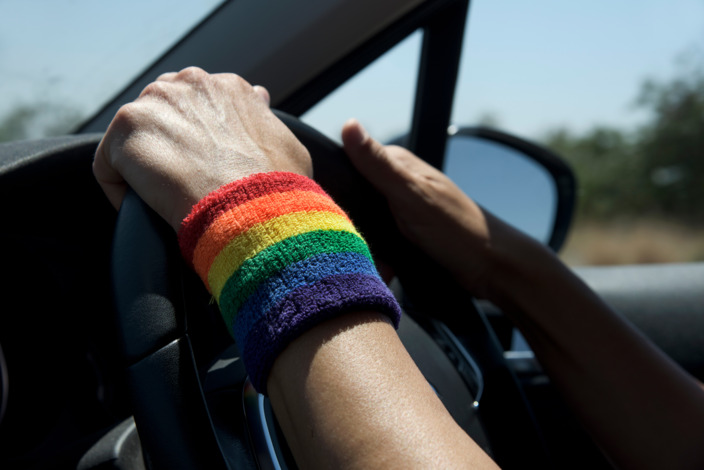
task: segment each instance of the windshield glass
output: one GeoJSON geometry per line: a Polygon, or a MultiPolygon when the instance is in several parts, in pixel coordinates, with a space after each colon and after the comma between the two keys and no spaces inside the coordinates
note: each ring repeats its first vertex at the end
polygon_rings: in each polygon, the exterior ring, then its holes
{"type": "MultiPolygon", "coordinates": [[[[574,168],[578,182],[578,200],[572,232],[561,254],[570,265],[704,261],[704,169],[702,121],[704,105],[704,3],[700,0],[624,0],[620,2],[567,2],[556,0],[537,0],[529,2],[498,2],[479,0],[471,3],[452,117],[455,126],[489,126],[551,148],[574,168]]],[[[1,0],[0,9],[0,142],[72,132],[82,120],[94,114],[225,1],[213,0],[182,2],[102,2],[86,0],[1,0]]],[[[358,118],[382,141],[407,132],[414,103],[414,86],[418,71],[421,37],[418,32],[394,48],[304,115],[303,119],[337,140],[342,123],[349,117],[358,118]]],[[[286,10],[287,0],[264,2],[240,2],[266,11],[266,16],[286,10]]],[[[209,51],[211,65],[228,55],[227,47],[209,51]]],[[[275,39],[277,34],[263,22],[254,28],[275,39]]],[[[210,65],[216,71],[240,72],[225,59],[226,66],[210,65]]],[[[457,173],[449,175],[458,182],[464,175],[457,173]]],[[[247,53],[256,46],[244,41],[247,53]]],[[[273,65],[268,73],[281,73],[273,65]]]]}
{"type": "Polygon", "coordinates": [[[91,0],[36,0],[29,2],[18,0],[5,0],[0,3],[0,127],[0,141],[5,141],[64,134],[101,108],[105,103],[216,8],[223,0],[203,0],[175,3],[170,1],[160,0],[146,2],[133,0],[102,2],[91,0]]]}
{"type": "MultiPolygon", "coordinates": [[[[458,125],[480,124],[531,140],[551,149],[567,161],[576,174],[578,184],[577,205],[570,234],[560,256],[571,265],[604,265],[704,261],[704,94],[704,3],[698,0],[627,0],[616,2],[568,2],[553,0],[526,2],[472,2],[452,120],[458,125]]],[[[463,175],[450,175],[459,180],[463,175]]]]}

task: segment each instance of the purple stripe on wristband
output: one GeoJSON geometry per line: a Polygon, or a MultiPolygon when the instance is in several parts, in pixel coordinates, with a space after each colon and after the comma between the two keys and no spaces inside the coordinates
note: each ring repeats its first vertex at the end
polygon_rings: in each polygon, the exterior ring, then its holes
{"type": "Polygon", "coordinates": [[[254,387],[262,394],[266,394],[266,381],[274,361],[290,342],[307,330],[327,319],[349,312],[360,311],[373,311],[388,315],[397,329],[401,313],[398,304],[382,280],[378,277],[359,274],[352,274],[328,277],[314,284],[304,286],[294,291],[264,315],[249,331],[246,337],[236,336],[236,340],[241,351],[244,363],[254,387]]]}
{"type": "Polygon", "coordinates": [[[311,257],[288,266],[260,284],[255,292],[242,305],[237,313],[235,325],[235,336],[246,337],[248,332],[257,321],[284,299],[292,292],[306,285],[311,285],[318,282],[327,277],[351,274],[360,274],[378,277],[376,269],[372,262],[365,256],[360,253],[326,253],[311,257]]]}

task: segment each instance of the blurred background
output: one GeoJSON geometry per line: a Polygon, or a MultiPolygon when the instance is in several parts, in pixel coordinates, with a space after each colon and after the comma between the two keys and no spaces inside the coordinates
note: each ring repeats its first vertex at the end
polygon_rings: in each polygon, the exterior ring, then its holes
{"type": "MultiPolygon", "coordinates": [[[[571,265],[618,264],[704,261],[704,0],[602,0],[565,2],[560,0],[473,0],[470,9],[452,121],[459,125],[486,125],[540,143],[561,155],[576,171],[580,188],[574,225],[561,257],[571,265]]],[[[70,133],[222,2],[216,1],[97,2],[88,0],[0,0],[0,142],[70,133]]],[[[304,120],[339,141],[339,129],[348,117],[358,117],[378,140],[389,140],[409,129],[421,36],[416,32],[303,116],[304,120]]]]}

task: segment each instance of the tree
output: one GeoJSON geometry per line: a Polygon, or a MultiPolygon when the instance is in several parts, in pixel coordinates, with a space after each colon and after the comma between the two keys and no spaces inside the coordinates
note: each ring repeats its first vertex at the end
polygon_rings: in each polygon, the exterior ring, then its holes
{"type": "Polygon", "coordinates": [[[581,135],[574,135],[566,129],[558,129],[551,132],[544,138],[544,143],[568,160],[577,175],[579,191],[577,201],[577,213],[582,218],[606,220],[618,215],[638,213],[638,196],[639,191],[638,180],[639,173],[637,169],[639,165],[638,155],[634,152],[634,144],[631,135],[614,127],[598,126],[581,135]]]}
{"type": "Polygon", "coordinates": [[[704,182],[701,178],[704,174],[704,58],[697,58],[681,64],[679,76],[668,82],[646,81],[642,89],[637,103],[651,110],[652,118],[640,131],[638,150],[642,156],[644,165],[650,178],[653,209],[663,216],[674,216],[692,223],[704,224],[704,182]]]}
{"type": "Polygon", "coordinates": [[[565,129],[557,129],[547,134],[542,140],[546,145],[565,157],[574,167],[580,186],[578,213],[581,217],[603,221],[618,218],[633,218],[645,216],[673,219],[691,224],[704,225],[704,101],[704,54],[700,54],[680,65],[676,78],[666,81],[647,80],[642,84],[636,105],[649,111],[646,123],[636,130],[626,130],[603,126],[597,126],[578,136],[565,129]]]}
{"type": "Polygon", "coordinates": [[[61,135],[72,132],[81,120],[82,116],[76,109],[48,103],[35,103],[18,105],[0,119],[0,142],[61,135]]]}

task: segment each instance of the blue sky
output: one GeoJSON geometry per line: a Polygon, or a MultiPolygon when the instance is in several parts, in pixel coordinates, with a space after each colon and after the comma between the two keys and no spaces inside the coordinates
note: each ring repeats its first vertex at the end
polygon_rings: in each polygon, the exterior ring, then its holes
{"type": "MultiPolygon", "coordinates": [[[[647,78],[666,80],[674,74],[676,57],[694,49],[704,59],[704,2],[688,0],[559,1],[555,0],[517,1],[477,0],[472,2],[452,121],[458,125],[470,125],[487,115],[491,116],[502,130],[534,140],[553,128],[564,127],[580,132],[599,124],[633,128],[644,118],[643,112],[635,109],[634,104],[640,85],[647,78]]],[[[306,115],[304,119],[333,138],[338,138],[340,127],[349,116],[357,117],[373,135],[382,140],[390,138],[408,128],[414,91],[420,35],[414,35],[306,115]]],[[[540,239],[547,240],[546,228],[552,225],[554,196],[524,168],[487,166],[489,159],[476,159],[490,154],[485,149],[454,156],[453,163],[445,169],[461,188],[486,208],[540,239]]]]}
{"type": "MultiPolygon", "coordinates": [[[[468,126],[489,115],[501,129],[531,139],[559,126],[581,132],[597,124],[617,125],[626,128],[636,126],[644,116],[632,106],[640,85],[647,78],[665,80],[675,74],[675,59],[690,50],[704,57],[704,0],[472,0],[452,122],[468,126]]],[[[0,0],[0,119],[14,106],[41,102],[73,108],[86,116],[95,111],[181,35],[216,6],[218,0],[101,1],[91,0],[0,0]]],[[[381,141],[407,130],[410,120],[421,37],[416,33],[304,116],[306,121],[337,140],[345,119],[356,116],[381,141]]],[[[497,198],[496,194],[510,193],[509,188],[489,188],[487,198],[515,209],[514,200],[497,198]]],[[[459,181],[475,173],[461,167],[455,180],[459,181]]],[[[481,201],[483,196],[472,192],[481,185],[474,181],[466,191],[481,201]]],[[[523,210],[523,217],[535,223],[535,211],[523,210]]],[[[490,208],[501,215],[502,207],[490,208]]],[[[535,207],[548,205],[538,201],[535,207]]]]}
{"type": "Polygon", "coordinates": [[[150,61],[157,57],[217,4],[219,0],[157,1],[120,0],[116,1],[86,0],[0,0],[0,108],[0,116],[9,108],[18,104],[37,101],[67,104],[85,113],[94,111],[117,90],[122,87],[150,61]]]}
{"type": "MultiPolygon", "coordinates": [[[[494,117],[502,128],[526,137],[534,137],[558,126],[565,126],[577,131],[599,124],[632,126],[644,117],[632,106],[640,85],[645,78],[666,79],[673,75],[676,57],[696,48],[704,58],[704,0],[605,0],[583,1],[541,0],[474,0],[471,7],[452,121],[458,124],[470,124],[487,115],[494,117]]],[[[414,85],[413,77],[420,37],[412,37],[390,55],[388,59],[372,68],[332,100],[312,112],[309,121],[334,136],[344,119],[335,116],[332,111],[343,109],[361,119],[372,132],[386,139],[407,126],[414,85]]]]}
{"type": "Polygon", "coordinates": [[[672,74],[674,57],[691,47],[698,47],[700,54],[704,55],[704,3],[700,0],[616,0],[566,1],[557,0],[515,1],[478,1],[473,4],[468,40],[465,44],[466,59],[462,68],[461,80],[466,86],[459,91],[456,117],[460,120],[470,117],[474,109],[496,110],[498,117],[521,133],[536,133],[565,121],[570,126],[581,128],[604,122],[627,123],[632,119],[632,101],[642,80],[647,77],[664,78],[672,74]]]}
{"type": "MultiPolygon", "coordinates": [[[[704,0],[532,0],[476,0],[472,3],[453,121],[462,124],[472,123],[485,114],[494,115],[501,127],[524,136],[533,136],[559,125],[583,130],[596,123],[631,124],[639,118],[631,106],[640,83],[645,77],[666,78],[672,74],[675,56],[690,48],[704,49],[704,0]]],[[[93,0],[0,0],[0,117],[10,106],[34,100],[66,103],[87,113],[98,106],[170,42],[177,39],[190,22],[213,9],[214,0],[167,2],[125,0],[117,2],[100,2],[93,0]],[[144,42],[138,46],[133,40],[137,31],[144,42]]],[[[336,97],[309,114],[306,119],[335,137],[341,124],[348,116],[357,116],[383,139],[406,127],[412,99],[419,38],[417,34],[349,87],[355,93],[336,97]]]]}

